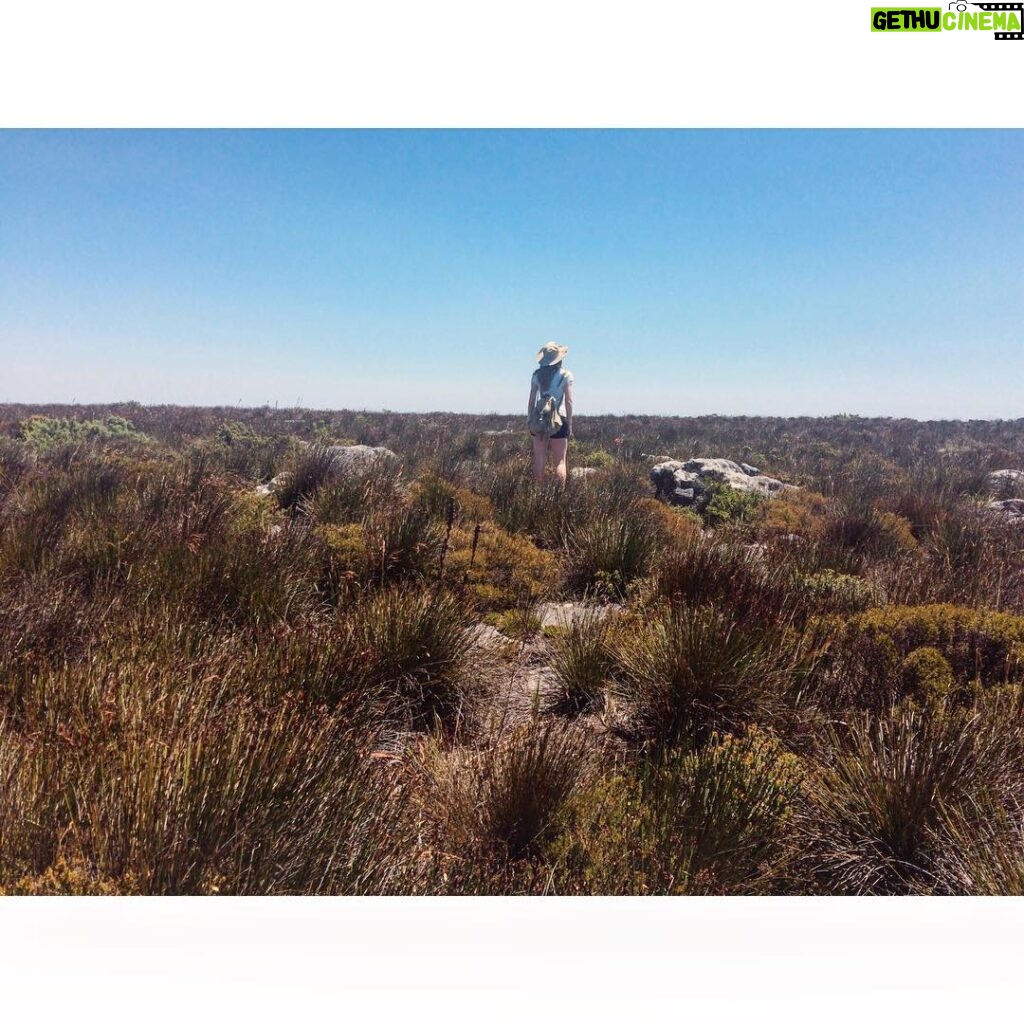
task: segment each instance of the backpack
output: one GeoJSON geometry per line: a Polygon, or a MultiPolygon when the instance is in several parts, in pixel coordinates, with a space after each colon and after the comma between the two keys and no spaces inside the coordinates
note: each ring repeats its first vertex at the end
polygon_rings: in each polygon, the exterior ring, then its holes
{"type": "Polygon", "coordinates": [[[546,392],[540,390],[533,409],[528,418],[528,430],[534,435],[549,438],[561,429],[564,421],[559,411],[559,407],[564,389],[564,377],[561,370],[553,376],[546,392]]]}

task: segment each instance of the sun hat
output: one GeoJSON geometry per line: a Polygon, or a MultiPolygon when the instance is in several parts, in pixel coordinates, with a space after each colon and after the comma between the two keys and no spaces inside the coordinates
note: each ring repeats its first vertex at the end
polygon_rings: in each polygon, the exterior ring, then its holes
{"type": "Polygon", "coordinates": [[[552,342],[550,342],[541,347],[537,354],[537,359],[541,366],[548,366],[560,362],[568,352],[568,347],[552,342]]]}

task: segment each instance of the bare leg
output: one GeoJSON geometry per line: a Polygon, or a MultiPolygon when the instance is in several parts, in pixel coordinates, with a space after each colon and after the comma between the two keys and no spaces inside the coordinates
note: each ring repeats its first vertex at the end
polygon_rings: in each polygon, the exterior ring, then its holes
{"type": "Polygon", "coordinates": [[[565,487],[567,476],[567,455],[568,439],[552,439],[550,442],[550,448],[556,476],[561,487],[565,487]]]}
{"type": "Polygon", "coordinates": [[[534,475],[536,483],[541,483],[543,480],[548,439],[540,436],[533,436],[533,455],[534,475]]]}

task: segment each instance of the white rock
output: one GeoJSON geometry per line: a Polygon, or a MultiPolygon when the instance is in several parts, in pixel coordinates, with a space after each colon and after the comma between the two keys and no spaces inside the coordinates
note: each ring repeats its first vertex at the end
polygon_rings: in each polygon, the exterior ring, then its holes
{"type": "Polygon", "coordinates": [[[989,491],[995,494],[1006,494],[1019,493],[1024,494],[1024,470],[1006,469],[1001,469],[987,473],[986,482],[989,491]]]}
{"type": "Polygon", "coordinates": [[[548,602],[540,604],[537,609],[537,614],[542,628],[551,627],[568,628],[577,621],[591,615],[598,619],[602,619],[621,612],[622,606],[615,604],[600,605],[569,601],[567,602],[548,602]]]}
{"type": "MultiPolygon", "coordinates": [[[[781,493],[787,485],[777,479],[762,475],[757,470],[754,476],[732,460],[715,458],[698,458],[685,461],[673,460],[655,465],[650,469],[649,476],[656,489],[658,496],[666,498],[673,503],[685,505],[694,503],[699,495],[706,490],[708,481],[715,481],[726,485],[736,490],[757,493],[767,497],[774,497],[781,493]]],[[[755,467],[745,467],[749,470],[755,467]]]]}
{"type": "Polygon", "coordinates": [[[326,448],[332,457],[333,464],[336,469],[347,473],[364,471],[381,462],[397,462],[398,457],[393,451],[384,447],[376,447],[364,445],[353,445],[349,446],[333,445],[326,448]]]}
{"type": "Polygon", "coordinates": [[[987,503],[986,510],[1014,522],[1024,523],[1024,499],[1017,498],[994,500],[987,503]]]}
{"type": "Polygon", "coordinates": [[[274,493],[287,483],[290,478],[291,474],[286,472],[282,472],[276,476],[267,483],[259,485],[255,488],[255,493],[262,496],[267,496],[274,493]]]}

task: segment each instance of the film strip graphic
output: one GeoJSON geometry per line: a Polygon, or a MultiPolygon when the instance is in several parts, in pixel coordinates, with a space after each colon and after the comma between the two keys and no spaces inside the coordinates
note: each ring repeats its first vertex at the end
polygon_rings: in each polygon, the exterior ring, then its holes
{"type": "MultiPolygon", "coordinates": [[[[1016,11],[1023,27],[1024,25],[1024,3],[971,3],[970,6],[978,8],[986,12],[1003,12],[1016,11]]],[[[1024,31],[996,31],[994,35],[996,40],[1024,40],[1024,31]]]]}

